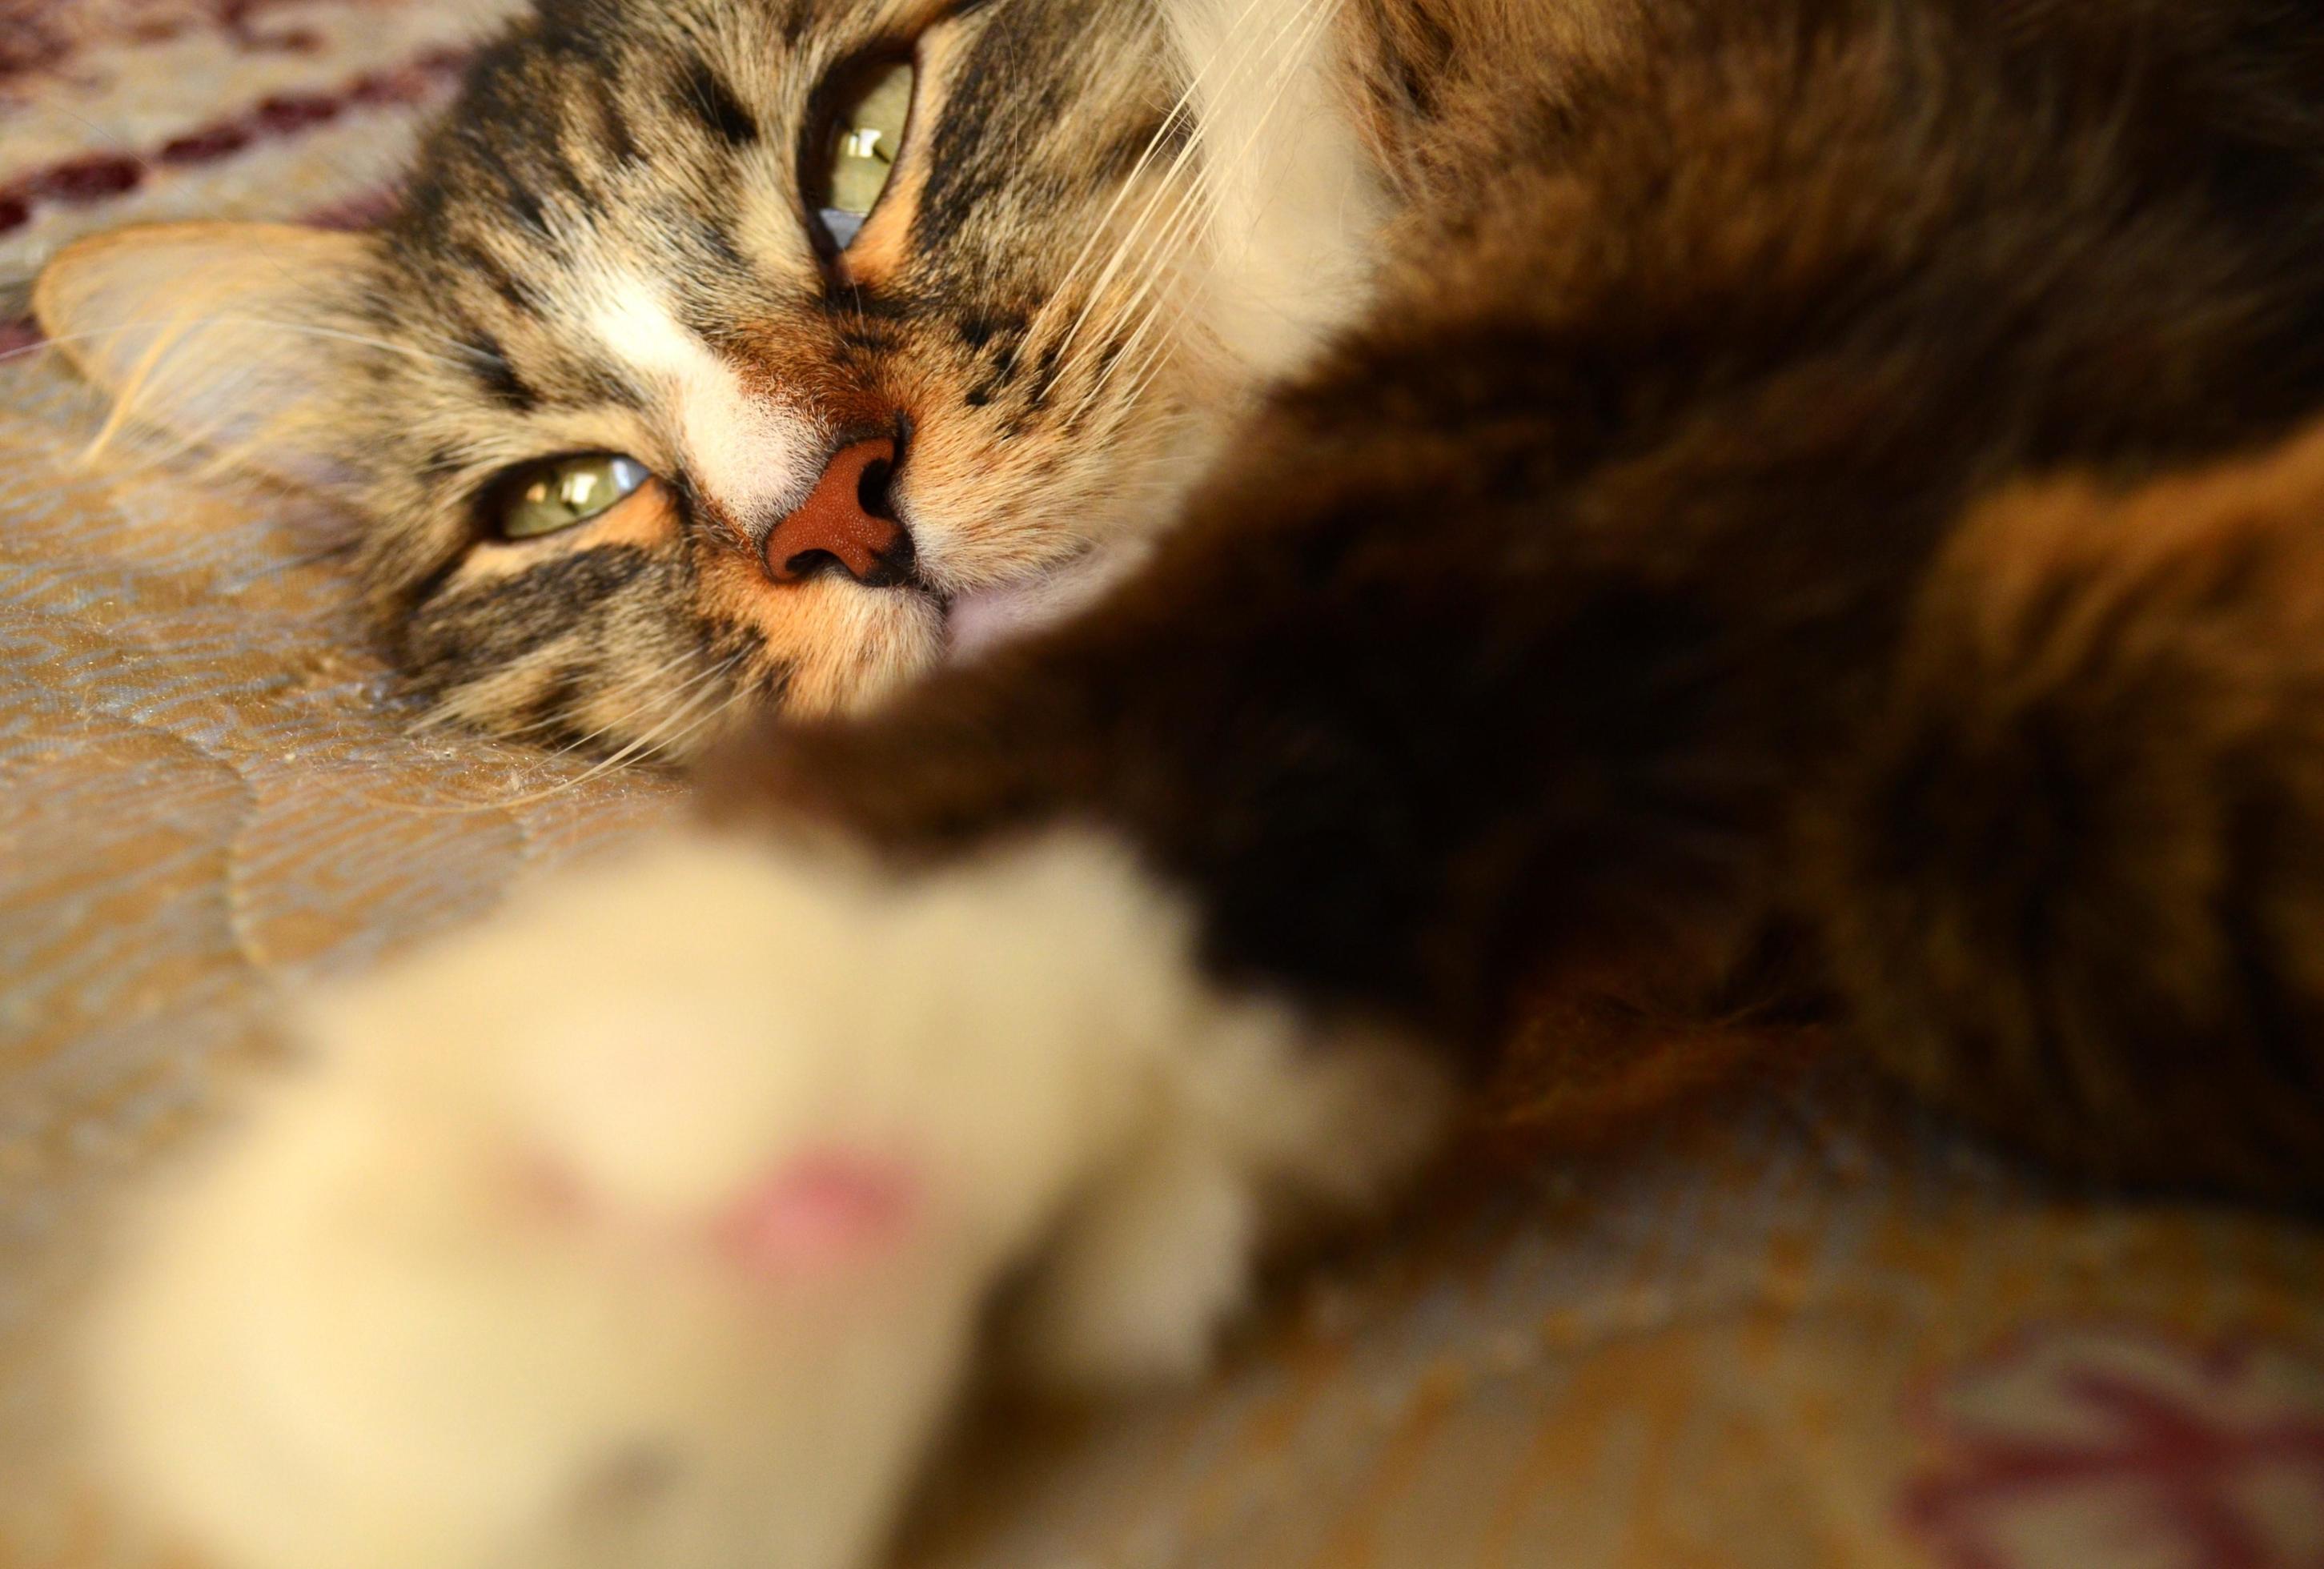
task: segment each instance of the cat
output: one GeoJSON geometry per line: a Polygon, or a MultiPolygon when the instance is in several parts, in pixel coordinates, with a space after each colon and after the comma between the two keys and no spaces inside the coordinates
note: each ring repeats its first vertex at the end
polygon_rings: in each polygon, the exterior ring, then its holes
{"type": "Polygon", "coordinates": [[[456,718],[641,742],[716,712],[699,822],[520,900],[477,931],[308,1005],[300,1060],[141,1215],[90,1335],[97,1434],[123,1491],[230,1568],[866,1563],[975,1363],[1087,1389],[1199,1369],[1267,1248],[1384,1202],[1444,1141],[1530,981],[1608,962],[1711,972],[1784,932],[1863,1056],[1965,1121],[2094,1177],[2313,1206],[2324,1174],[2324,18],[2272,0],[1176,0],[1078,4],[552,3],[480,69],[381,238],[200,227],[100,239],[60,255],[38,292],[43,320],[147,423],[351,498],[374,520],[365,567],[420,684],[456,718]],[[1015,635],[953,635],[992,595],[1015,635]]]}

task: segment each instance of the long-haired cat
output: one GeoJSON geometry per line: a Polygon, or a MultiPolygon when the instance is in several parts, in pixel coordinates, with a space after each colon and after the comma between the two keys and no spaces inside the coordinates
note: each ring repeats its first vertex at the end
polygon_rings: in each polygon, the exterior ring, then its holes
{"type": "Polygon", "coordinates": [[[77,246],[42,281],[42,316],[143,420],[350,498],[372,520],[364,566],[416,681],[451,716],[526,732],[682,748],[758,708],[715,763],[705,820],[305,1012],[306,1056],[144,1219],[93,1337],[100,1438],[125,1491],[231,1567],[849,1564],[868,1557],[984,1336],[1028,1376],[1099,1382],[1194,1368],[1271,1240],[1374,1201],[1427,1156],[1528,976],[1577,963],[1704,964],[1787,930],[1870,1057],[1940,1104],[2085,1171],[2313,1204],[2324,1182],[2324,442],[2300,430],[2324,405],[2324,16],[2279,0],[559,0],[483,64],[383,235],[168,229],[77,246]]]}

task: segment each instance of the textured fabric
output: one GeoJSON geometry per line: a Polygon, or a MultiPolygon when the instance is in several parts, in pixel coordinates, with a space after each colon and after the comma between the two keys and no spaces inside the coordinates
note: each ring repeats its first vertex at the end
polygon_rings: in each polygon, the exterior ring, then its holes
{"type": "Polygon", "coordinates": [[[413,741],[356,623],[334,549],[345,524],[317,505],[215,483],[117,448],[95,465],[79,461],[104,412],[8,309],[5,283],[28,281],[42,255],[75,234],[134,218],[198,215],[346,217],[375,207],[421,115],[448,92],[484,7],[475,5],[122,4],[0,11],[0,1564],[106,1563],[60,1436],[60,1352],[105,1193],[171,1145],[265,1045],[261,1021],[285,983],[351,965],[490,909],[512,883],[667,803],[673,787],[645,774],[591,777],[589,766],[473,742],[413,741]]]}
{"type": "MultiPolygon", "coordinates": [[[[1087,1413],[993,1414],[967,1429],[913,1533],[910,1559],[945,1569],[1539,1566],[1906,1564],[1962,1569],[2319,1569],[2324,1541],[2324,1237],[2283,1221],[2189,1207],[2087,1201],[2012,1175],[1803,1049],[1775,1069],[1723,1042],[1680,1041],[1613,1065],[1541,1051],[1526,1090],[1536,1126],[1370,1241],[1296,1274],[1220,1376],[1200,1389],[1087,1413]]],[[[265,1054],[264,1013],[287,983],[353,966],[491,908],[510,885],[669,808],[670,784],[466,739],[413,739],[350,613],[328,512],[119,452],[78,461],[103,413],[14,318],[10,292],[63,239],[137,217],[237,216],[362,221],[491,9],[465,0],[0,0],[0,1564],[109,1568],[163,1561],[120,1537],[73,1464],[60,1366],[106,1194],[179,1149],[222,1090],[265,1054]]]]}
{"type": "Polygon", "coordinates": [[[1547,1162],[1425,1208],[1377,1249],[1292,1295],[1282,1322],[1204,1389],[1009,1441],[976,1437],[922,1533],[926,1563],[953,1569],[1064,1564],[1201,1569],[1680,1569],[1685,1566],[1941,1565],[1945,1569],[2313,1569],[2324,1555],[2324,1368],[2317,1343],[2324,1253],[2312,1233],[2227,1214],[2094,1204],[2042,1193],[1927,1130],[1862,1085],[1828,1070],[1712,1102],[1616,1152],[1547,1162]]]}

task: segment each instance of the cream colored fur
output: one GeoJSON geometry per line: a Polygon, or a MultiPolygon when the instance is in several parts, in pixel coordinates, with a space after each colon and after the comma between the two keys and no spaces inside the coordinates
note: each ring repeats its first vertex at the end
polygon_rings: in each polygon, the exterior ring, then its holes
{"type": "Polygon", "coordinates": [[[1010,1327],[1017,1361],[1035,1378],[1089,1384],[1192,1371],[1244,1294],[1254,1249],[1292,1214],[1358,1208],[1422,1157],[1446,1097],[1435,1071],[1388,1043],[1329,1039],[1282,1006],[1220,994],[1192,968],[1186,912],[1103,840],[1073,834],[1035,842],[934,877],[900,881],[836,854],[688,835],[540,891],[483,931],[312,1006],[303,1066],[262,1094],[207,1160],[154,1209],[93,1343],[106,1454],[126,1489],[230,1569],[540,1569],[619,1564],[669,1569],[832,1569],[865,1561],[955,1391],[996,1287],[1031,1267],[1010,1327]],[[916,1196],[895,1228],[744,1265],[715,1244],[718,1219],[785,1170],[836,1159],[896,1171],[916,1196]]]}
{"type": "Polygon", "coordinates": [[[613,272],[604,278],[586,318],[608,361],[658,394],[689,461],[690,470],[728,516],[766,527],[806,499],[828,448],[827,434],[801,411],[747,385],[734,367],[679,325],[665,291],[634,273],[613,272]]]}
{"type": "Polygon", "coordinates": [[[1331,331],[1356,317],[1366,302],[1388,200],[1386,189],[1345,110],[1336,0],[1174,0],[1163,9],[1185,61],[1200,143],[1211,254],[1207,305],[1213,332],[1259,381],[1296,373],[1331,331]]]}

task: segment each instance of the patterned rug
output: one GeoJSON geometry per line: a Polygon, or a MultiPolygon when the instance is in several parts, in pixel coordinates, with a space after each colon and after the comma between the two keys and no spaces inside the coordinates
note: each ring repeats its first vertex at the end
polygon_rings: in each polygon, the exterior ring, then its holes
{"type": "MultiPolygon", "coordinates": [[[[1577,1020],[1543,1018],[1526,1124],[1376,1237],[1295,1271],[1218,1378],[1198,1389],[1096,1412],[991,1412],[966,1430],[912,1532],[907,1561],[947,1569],[1566,1569],[1892,1564],[1936,1569],[2318,1569],[2324,1564],[2324,1235],[2230,1210],[2102,1201],[2046,1186],[1950,1139],[1831,1060],[1696,1041],[1631,1040],[1617,1059],[1577,1020]]],[[[669,808],[670,783],[466,740],[413,741],[352,615],[327,511],[121,457],[79,461],[101,411],[22,320],[24,290],[43,256],[78,234],[142,218],[244,217],[361,225],[387,200],[414,136],[500,7],[465,0],[0,0],[0,1566],[111,1569],[184,1562],[127,1535],[76,1467],[62,1390],[74,1313],[106,1195],[173,1150],[265,1048],[264,1013],[287,983],[346,967],[488,909],[512,886],[669,808]]]]}

